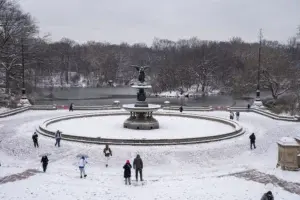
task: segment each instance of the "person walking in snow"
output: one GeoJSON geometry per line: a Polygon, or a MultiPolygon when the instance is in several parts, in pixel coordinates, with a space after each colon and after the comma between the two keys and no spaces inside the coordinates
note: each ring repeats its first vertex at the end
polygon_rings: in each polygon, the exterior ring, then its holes
{"type": "Polygon", "coordinates": [[[251,106],[249,103],[247,106],[248,112],[250,110],[251,106]]]}
{"type": "Polygon", "coordinates": [[[128,159],[123,167],[124,171],[125,184],[127,185],[127,182],[130,186],[131,184],[131,169],[132,167],[129,160],[128,159]]]}
{"type": "Polygon", "coordinates": [[[55,135],[56,142],[55,145],[56,146],[60,147],[61,133],[58,129],[55,135]]]}
{"type": "Polygon", "coordinates": [[[262,200],[274,200],[274,197],[271,191],[269,191],[263,195],[261,199],[262,200]]]}
{"type": "Polygon", "coordinates": [[[231,110],[230,112],[230,119],[233,120],[234,118],[234,114],[231,110]]]}
{"type": "Polygon", "coordinates": [[[140,175],[140,180],[143,181],[142,175],[143,163],[142,159],[141,159],[139,154],[137,154],[137,155],[133,162],[133,167],[135,170],[136,181],[138,181],[138,172],[140,175]]]}
{"type": "Polygon", "coordinates": [[[74,104],[72,102],[69,107],[69,111],[73,111],[73,110],[74,106],[73,108],[74,104]]]}
{"type": "Polygon", "coordinates": [[[181,105],[179,109],[180,113],[184,112],[183,111],[183,107],[181,105]]]}
{"type": "Polygon", "coordinates": [[[253,133],[249,136],[250,142],[250,148],[252,151],[252,146],[253,146],[255,150],[256,146],[255,143],[256,137],[254,133],[253,133]]]}
{"type": "Polygon", "coordinates": [[[43,172],[46,172],[48,163],[49,161],[47,156],[45,154],[43,157],[42,155],[41,164],[42,162],[43,172]]]}
{"type": "Polygon", "coordinates": [[[35,149],[36,148],[40,147],[39,146],[38,141],[38,135],[35,131],[34,134],[32,136],[33,141],[35,149]]]}
{"type": "Polygon", "coordinates": [[[236,117],[237,121],[239,121],[240,113],[241,112],[236,112],[236,117]]]}
{"type": "Polygon", "coordinates": [[[112,152],[108,145],[107,143],[103,151],[103,152],[106,158],[106,167],[108,167],[108,162],[111,155],[112,157],[112,152]]]}
{"type": "Polygon", "coordinates": [[[85,172],[85,166],[87,163],[87,162],[84,156],[83,155],[80,159],[79,163],[80,177],[81,178],[84,176],[85,179],[87,176],[87,174],[85,172]]]}

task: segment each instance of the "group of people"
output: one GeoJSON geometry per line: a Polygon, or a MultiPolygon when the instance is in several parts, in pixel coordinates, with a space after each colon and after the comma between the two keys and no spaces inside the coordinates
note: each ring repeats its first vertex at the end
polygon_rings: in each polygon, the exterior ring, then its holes
{"type": "MultiPolygon", "coordinates": [[[[133,167],[131,164],[129,160],[127,160],[123,167],[124,171],[125,184],[127,185],[127,184],[131,185],[131,172],[132,166],[134,170],[135,168],[135,173],[136,181],[138,181],[138,173],[140,176],[140,181],[143,181],[142,171],[143,169],[143,162],[139,154],[138,154],[134,160],[133,163],[133,167]]],[[[80,174],[80,178],[86,178],[87,176],[85,169],[86,164],[88,164],[86,156],[80,156],[79,164],[78,165],[80,174]]],[[[106,159],[106,167],[108,167],[109,158],[112,156],[112,152],[108,144],[106,144],[104,149],[103,150],[104,155],[106,159]]],[[[43,155],[41,160],[43,171],[44,172],[46,172],[49,160],[47,155],[43,155]]],[[[61,132],[57,131],[55,147],[57,145],[60,146],[61,132]]],[[[35,131],[32,137],[34,142],[34,147],[38,147],[38,142],[37,140],[38,136],[36,132],[35,131]]]]}
{"type": "MultiPolygon", "coordinates": [[[[57,130],[55,134],[55,142],[56,140],[55,145],[56,146],[60,147],[60,143],[61,139],[62,135],[61,137],[62,132],[58,130],[57,130]]],[[[38,148],[39,146],[38,140],[38,136],[37,132],[34,132],[34,134],[32,136],[33,143],[35,148],[38,148]]]]}
{"type": "Polygon", "coordinates": [[[230,116],[228,117],[232,120],[234,120],[234,116],[236,116],[236,120],[239,121],[240,113],[241,112],[236,112],[236,114],[233,113],[235,112],[230,111],[230,116]]]}

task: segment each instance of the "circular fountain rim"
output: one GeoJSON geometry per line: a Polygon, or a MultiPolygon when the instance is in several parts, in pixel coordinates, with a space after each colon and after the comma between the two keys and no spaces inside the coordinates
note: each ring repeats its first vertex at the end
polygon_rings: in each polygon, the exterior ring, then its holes
{"type": "Polygon", "coordinates": [[[150,85],[133,85],[130,87],[134,88],[141,89],[150,89],[153,87],[150,85]]]}
{"type": "MultiPolygon", "coordinates": [[[[161,139],[122,139],[102,138],[98,138],[82,136],[69,135],[62,133],[63,137],[61,138],[64,140],[76,142],[95,144],[105,144],[118,145],[145,146],[176,145],[180,145],[193,144],[213,142],[223,140],[229,139],[240,136],[246,132],[239,123],[232,121],[223,118],[203,115],[191,114],[183,114],[171,112],[162,112],[156,114],[159,116],[171,116],[192,118],[208,120],[214,121],[232,126],[234,129],[234,131],[222,134],[210,136],[198,137],[191,138],[161,139]]],[[[55,132],[48,129],[47,128],[48,125],[55,123],[59,121],[68,120],[77,118],[109,116],[123,115],[127,115],[127,112],[122,111],[120,112],[97,112],[71,115],[67,115],[50,119],[46,121],[37,128],[37,132],[45,136],[55,138],[55,132]]]]}
{"type": "Polygon", "coordinates": [[[161,105],[155,104],[148,104],[148,107],[137,107],[133,106],[136,104],[125,104],[121,106],[123,107],[121,108],[123,108],[128,111],[135,112],[145,112],[156,111],[160,109],[161,109],[161,105]]]}

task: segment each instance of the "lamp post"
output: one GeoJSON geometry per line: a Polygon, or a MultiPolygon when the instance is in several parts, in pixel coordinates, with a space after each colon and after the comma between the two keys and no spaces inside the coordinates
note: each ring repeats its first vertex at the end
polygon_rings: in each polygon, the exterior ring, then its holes
{"type": "Polygon", "coordinates": [[[24,46],[24,39],[22,36],[21,41],[21,59],[22,65],[21,63],[22,67],[22,94],[19,105],[17,106],[29,106],[31,105],[28,99],[27,98],[26,94],[25,81],[25,63],[24,46]]]}
{"type": "Polygon", "coordinates": [[[26,95],[25,82],[25,65],[24,50],[24,40],[22,36],[21,43],[21,49],[22,65],[22,98],[26,95]]]}
{"type": "Polygon", "coordinates": [[[258,57],[258,61],[257,78],[257,83],[256,98],[254,102],[254,105],[260,107],[262,106],[262,104],[260,96],[260,84],[261,68],[261,54],[262,40],[263,36],[262,33],[262,29],[260,29],[259,32],[259,42],[258,57]]]}

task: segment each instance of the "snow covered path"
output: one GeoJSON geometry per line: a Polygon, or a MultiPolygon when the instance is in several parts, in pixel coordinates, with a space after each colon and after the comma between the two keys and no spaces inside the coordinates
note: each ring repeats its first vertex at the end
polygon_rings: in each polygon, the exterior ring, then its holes
{"type": "MultiPolygon", "coordinates": [[[[243,136],[229,140],[214,143],[182,146],[139,147],[123,146],[111,146],[113,153],[109,167],[105,168],[105,159],[102,152],[103,146],[75,143],[62,141],[62,148],[55,148],[53,139],[39,136],[40,149],[34,149],[31,136],[36,126],[40,124],[47,119],[69,113],[65,111],[30,111],[18,115],[0,119],[0,125],[4,125],[0,129],[0,161],[2,165],[0,169],[0,178],[31,169],[41,170],[40,153],[50,153],[49,160],[50,160],[47,173],[39,173],[25,180],[0,185],[0,199],[38,199],[52,200],[69,199],[173,199],[208,199],[212,200],[259,199],[265,190],[273,190],[276,199],[289,200],[299,200],[299,195],[289,193],[276,185],[267,185],[234,177],[220,177],[218,176],[254,169],[262,173],[271,174],[286,181],[300,183],[300,172],[285,172],[275,168],[277,160],[277,146],[276,141],[282,136],[296,136],[300,131],[300,127],[298,123],[277,121],[252,113],[241,113],[241,123],[246,129],[248,133],[243,136]],[[123,173],[122,166],[128,158],[131,162],[138,152],[141,156],[145,164],[144,173],[146,185],[130,186],[125,186],[123,180],[123,173]],[[82,153],[89,155],[87,170],[88,176],[86,180],[79,179],[76,155],[82,153]],[[250,151],[248,138],[250,132],[255,132],[257,137],[257,150],[250,151]]],[[[200,112],[202,114],[228,118],[228,112],[200,112]]],[[[187,131],[194,131],[191,126],[187,131]]],[[[105,125],[103,125],[103,131],[105,131],[105,125]]],[[[86,113],[84,110],[79,113],[86,113]]]]}

